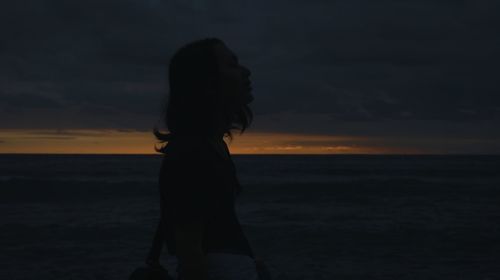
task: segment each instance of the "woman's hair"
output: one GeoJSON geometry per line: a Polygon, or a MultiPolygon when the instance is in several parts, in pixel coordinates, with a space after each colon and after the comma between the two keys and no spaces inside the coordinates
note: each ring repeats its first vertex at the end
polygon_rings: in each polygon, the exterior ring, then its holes
{"type": "Polygon", "coordinates": [[[252,122],[253,115],[249,106],[245,103],[235,111],[229,107],[234,106],[223,99],[217,88],[220,81],[217,60],[214,45],[225,43],[221,40],[216,38],[207,38],[189,43],[178,50],[171,59],[169,65],[169,92],[168,99],[162,111],[164,122],[170,133],[161,133],[155,125],[153,133],[160,143],[166,143],[159,150],[155,145],[156,152],[165,153],[166,144],[175,135],[181,134],[196,138],[200,134],[208,133],[225,126],[224,135],[232,139],[231,129],[236,129],[243,133],[252,122]],[[210,88],[216,91],[206,90],[210,88]]]}

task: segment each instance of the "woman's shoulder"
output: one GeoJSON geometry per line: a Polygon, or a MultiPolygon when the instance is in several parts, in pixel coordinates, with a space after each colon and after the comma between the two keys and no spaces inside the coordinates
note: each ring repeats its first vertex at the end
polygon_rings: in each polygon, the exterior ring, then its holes
{"type": "Polygon", "coordinates": [[[191,192],[195,189],[197,193],[202,193],[206,195],[215,195],[214,190],[219,188],[213,188],[207,186],[221,185],[225,185],[227,181],[227,166],[222,164],[218,156],[208,143],[200,141],[180,142],[176,142],[172,141],[167,144],[160,171],[160,185],[165,187],[168,191],[191,192]],[[210,194],[206,193],[210,190],[210,194]]]}
{"type": "Polygon", "coordinates": [[[180,164],[185,163],[191,165],[201,164],[206,163],[210,163],[217,160],[216,155],[213,150],[213,148],[209,142],[202,139],[187,139],[182,141],[180,140],[168,142],[165,148],[164,161],[168,162],[172,162],[176,164],[180,164]]]}

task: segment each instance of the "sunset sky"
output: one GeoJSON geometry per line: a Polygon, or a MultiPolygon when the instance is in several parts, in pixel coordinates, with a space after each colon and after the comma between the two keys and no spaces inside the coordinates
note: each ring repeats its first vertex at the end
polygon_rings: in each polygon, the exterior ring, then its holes
{"type": "Polygon", "coordinates": [[[499,36],[500,18],[497,13],[500,3],[494,0],[460,1],[381,1],[359,0],[332,1],[248,0],[241,1],[217,0],[126,0],[50,1],[29,0],[25,1],[1,1],[0,6],[0,30],[2,34],[0,48],[0,153],[154,153],[155,140],[150,130],[159,123],[161,105],[167,92],[166,63],[176,49],[190,41],[207,37],[220,37],[239,57],[240,63],[252,70],[254,123],[247,133],[235,137],[229,147],[234,154],[352,154],[500,154],[499,36]]]}

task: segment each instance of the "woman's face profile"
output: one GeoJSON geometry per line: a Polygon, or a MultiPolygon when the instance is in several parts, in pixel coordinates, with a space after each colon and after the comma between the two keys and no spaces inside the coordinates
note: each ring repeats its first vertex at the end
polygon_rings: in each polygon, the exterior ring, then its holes
{"type": "Polygon", "coordinates": [[[237,107],[242,106],[240,105],[251,103],[254,98],[251,92],[251,83],[249,79],[251,72],[245,67],[239,64],[237,56],[223,44],[216,44],[214,47],[214,52],[218,63],[219,73],[219,89],[225,98],[230,101],[231,104],[237,107]]]}

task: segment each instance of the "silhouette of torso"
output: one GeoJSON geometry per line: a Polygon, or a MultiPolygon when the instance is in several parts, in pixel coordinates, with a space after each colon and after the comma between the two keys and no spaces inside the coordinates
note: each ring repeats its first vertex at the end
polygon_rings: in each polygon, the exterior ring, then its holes
{"type": "Polygon", "coordinates": [[[204,139],[191,140],[192,139],[175,139],[168,142],[166,153],[163,158],[160,174],[161,211],[165,229],[165,237],[169,255],[176,255],[173,228],[173,223],[183,223],[191,221],[200,221],[204,224],[203,249],[205,253],[212,252],[224,252],[248,255],[254,257],[251,247],[240,225],[235,209],[235,190],[239,183],[236,174],[235,167],[224,142],[218,143],[204,139]],[[218,149],[215,145],[220,145],[218,149]],[[225,150],[225,154],[220,153],[225,150]]]}

